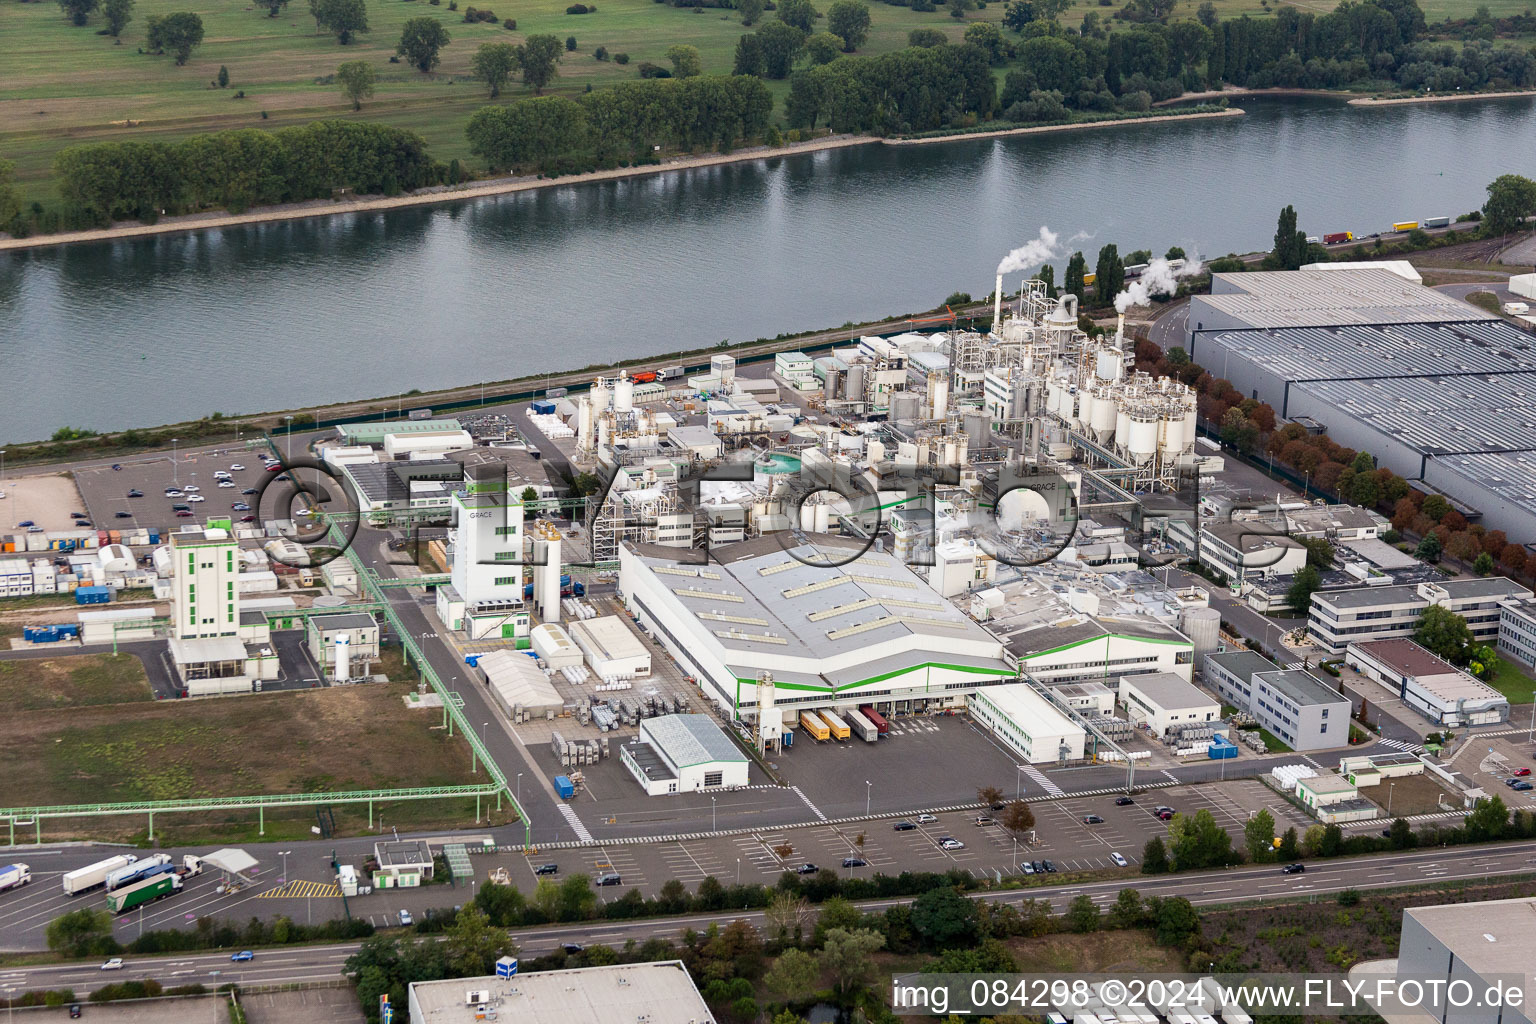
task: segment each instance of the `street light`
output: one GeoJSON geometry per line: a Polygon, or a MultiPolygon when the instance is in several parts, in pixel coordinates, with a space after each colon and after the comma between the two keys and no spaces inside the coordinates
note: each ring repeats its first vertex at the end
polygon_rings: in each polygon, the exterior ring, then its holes
{"type": "Polygon", "coordinates": [[[740,886],[740,867],[741,861],[740,857],[736,857],[736,884],[740,886]]]}
{"type": "Polygon", "coordinates": [[[286,415],[284,418],[286,423],[287,431],[287,459],[291,464],[291,427],[292,415],[286,415]]]}
{"type": "Polygon", "coordinates": [[[716,797],[712,795],[710,798],[711,799],[712,813],[712,831],[714,831],[716,827],[716,797]]]}
{"type": "Polygon", "coordinates": [[[179,485],[179,470],[177,458],[177,438],[173,438],[173,484],[179,485]]]}
{"type": "Polygon", "coordinates": [[[1395,783],[1389,783],[1389,798],[1387,810],[1390,817],[1391,812],[1391,807],[1393,792],[1395,788],[1395,783]]]}
{"type": "Polygon", "coordinates": [[[520,794],[520,783],[523,773],[517,773],[516,782],[517,801],[520,807],[521,803],[520,794]]]}
{"type": "Polygon", "coordinates": [[[283,881],[286,885],[287,880],[286,861],[286,857],[294,851],[289,850],[277,851],[282,860],[283,881]]]}
{"type": "Polygon", "coordinates": [[[870,815],[872,784],[870,780],[866,780],[866,816],[870,815]]]}
{"type": "Polygon", "coordinates": [[[1017,772],[1016,781],[1016,801],[1021,800],[1022,786],[1022,777],[1025,767],[1024,765],[1016,765],[1017,772]]]}

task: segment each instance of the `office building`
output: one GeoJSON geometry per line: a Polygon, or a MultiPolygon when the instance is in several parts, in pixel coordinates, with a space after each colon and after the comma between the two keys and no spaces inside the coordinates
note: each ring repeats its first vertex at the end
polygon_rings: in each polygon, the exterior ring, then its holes
{"type": "Polygon", "coordinates": [[[1351,643],[1411,637],[1424,610],[1435,603],[1465,618],[1477,643],[1493,645],[1497,643],[1502,615],[1500,603],[1510,597],[1531,597],[1532,592],[1504,577],[1478,579],[1445,580],[1408,586],[1368,587],[1315,593],[1308,616],[1308,635],[1329,654],[1342,654],[1351,643]]]}
{"type": "Polygon", "coordinates": [[[1305,671],[1280,669],[1253,651],[1234,651],[1207,655],[1203,667],[1203,679],[1226,702],[1252,715],[1261,725],[1294,750],[1311,750],[1343,746],[1348,743],[1351,703],[1350,699],[1305,671]]]}
{"type": "Polygon", "coordinates": [[[1470,674],[1455,667],[1411,640],[1393,639],[1350,644],[1346,651],[1346,663],[1364,676],[1380,684],[1409,707],[1436,725],[1451,728],[1495,724],[1509,720],[1509,699],[1470,674]]]}

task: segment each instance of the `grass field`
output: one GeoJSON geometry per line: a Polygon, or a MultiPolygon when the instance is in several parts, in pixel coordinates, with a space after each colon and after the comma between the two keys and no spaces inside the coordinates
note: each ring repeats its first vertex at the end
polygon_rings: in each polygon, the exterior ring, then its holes
{"type": "Polygon", "coordinates": [[[82,655],[44,660],[0,661],[0,705],[15,711],[25,712],[152,701],[153,697],[142,664],[132,654],[82,655]]]}
{"type": "MultiPolygon", "coordinates": [[[[114,703],[91,702],[90,696],[125,691],[128,684],[104,669],[67,672],[74,705],[64,716],[50,710],[25,710],[0,720],[0,769],[19,801],[46,805],[467,784],[486,781],[484,774],[471,775],[468,745],[437,730],[441,713],[406,710],[400,697],[414,688],[408,684],[380,684],[188,701],[114,703]]],[[[257,834],[255,813],[185,816],[184,822],[157,819],[157,833],[179,826],[181,838],[208,833],[232,841],[257,834]]],[[[469,825],[473,816],[473,799],[468,804],[439,801],[401,804],[390,809],[392,824],[469,825]]],[[[114,818],[45,823],[45,831],[57,839],[60,831],[127,838],[144,833],[144,819],[114,818]]],[[[284,817],[267,812],[267,837],[308,834],[314,811],[297,809],[284,817]]],[[[366,806],[346,814],[347,828],[366,823],[366,806]]],[[[9,693],[8,677],[0,675],[0,693],[9,693]]]]}
{"type": "Polygon", "coordinates": [[[1528,705],[1536,701],[1536,681],[1521,667],[1501,658],[1497,672],[1489,684],[1507,698],[1512,705],[1528,705]]]}

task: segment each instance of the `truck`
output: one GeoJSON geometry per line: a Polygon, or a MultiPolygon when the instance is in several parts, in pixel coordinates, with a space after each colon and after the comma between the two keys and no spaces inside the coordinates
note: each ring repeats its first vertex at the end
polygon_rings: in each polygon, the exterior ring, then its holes
{"type": "Polygon", "coordinates": [[[136,862],[137,857],[133,855],[118,855],[64,874],[62,878],[62,888],[65,895],[74,896],[98,886],[104,885],[109,873],[136,862]]]}
{"type": "Polygon", "coordinates": [[[575,793],[574,783],[567,775],[558,775],[554,777],[554,785],[560,798],[566,800],[573,798],[575,793]]]}
{"type": "Polygon", "coordinates": [[[1328,245],[1338,244],[1354,240],[1353,232],[1347,231],[1340,232],[1326,233],[1322,236],[1323,244],[1328,245]]]}
{"type": "Polygon", "coordinates": [[[23,863],[16,863],[0,868],[0,891],[23,886],[30,882],[30,870],[28,865],[23,863]]]}
{"type": "Polygon", "coordinates": [[[117,869],[108,873],[105,879],[105,887],[109,892],[137,882],[153,875],[173,870],[172,859],[168,854],[161,853],[142,858],[132,864],[117,869]]]}
{"type": "Polygon", "coordinates": [[[1452,221],[1449,216],[1426,217],[1422,222],[1422,227],[1427,229],[1434,228],[1448,227],[1452,221]]]}
{"type": "MultiPolygon", "coordinates": [[[[586,592],[585,585],[581,580],[573,582],[571,576],[567,574],[562,574],[560,583],[562,597],[584,597],[586,592]]],[[[532,598],[534,594],[534,586],[531,582],[524,586],[524,599],[532,598]]]]}
{"type": "Polygon", "coordinates": [[[860,713],[877,728],[879,735],[886,735],[889,731],[889,723],[884,717],[875,710],[873,706],[866,705],[860,707],[860,713]]]}
{"type": "Polygon", "coordinates": [[[175,893],[183,887],[183,881],[181,877],[173,873],[161,873],[108,893],[107,901],[108,908],[111,913],[122,914],[131,909],[175,893]]]}
{"type": "Polygon", "coordinates": [[[1417,229],[1420,224],[1416,221],[1406,221],[1402,222],[1394,222],[1391,229],[1395,232],[1408,232],[1417,229]]]}
{"type": "Polygon", "coordinates": [[[685,367],[679,365],[662,368],[657,371],[657,380],[674,380],[679,379],[685,375],[685,367]]]}
{"type": "Polygon", "coordinates": [[[850,739],[851,731],[843,719],[830,709],[824,709],[819,712],[834,738],[840,741],[850,739]]]}
{"type": "Polygon", "coordinates": [[[826,741],[830,736],[830,731],[821,717],[812,711],[803,711],[800,715],[800,724],[811,737],[818,741],[826,741]]]}
{"type": "Polygon", "coordinates": [[[409,411],[407,415],[409,420],[417,421],[431,419],[434,410],[427,408],[417,408],[409,411]]]}
{"type": "Polygon", "coordinates": [[[203,862],[200,856],[189,854],[183,856],[182,866],[173,872],[184,879],[190,876],[201,874],[203,870],[203,862]]]}
{"type": "Polygon", "coordinates": [[[637,371],[630,375],[633,382],[638,384],[651,383],[657,380],[658,376],[657,371],[637,371]]]}
{"type": "Polygon", "coordinates": [[[860,712],[855,710],[849,710],[843,713],[845,719],[854,733],[866,742],[877,742],[879,737],[879,732],[876,726],[860,712]]]}

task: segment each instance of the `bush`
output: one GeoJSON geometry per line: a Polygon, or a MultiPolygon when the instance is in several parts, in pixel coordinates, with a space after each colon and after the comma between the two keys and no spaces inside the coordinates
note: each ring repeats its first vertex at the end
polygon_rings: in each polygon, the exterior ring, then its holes
{"type": "MultiPolygon", "coordinates": [[[[489,9],[481,10],[469,5],[465,10],[463,17],[464,23],[490,22],[494,23],[501,20],[489,9]]],[[[513,23],[508,27],[515,28],[515,20],[507,19],[513,23]]]]}
{"type": "Polygon", "coordinates": [[[609,56],[608,52],[604,46],[597,46],[594,51],[594,58],[599,61],[604,61],[608,60],[609,56]]]}
{"type": "Polygon", "coordinates": [[[613,60],[616,64],[623,65],[627,65],[630,59],[628,54],[624,52],[620,52],[613,55],[613,60]]]}
{"type": "Polygon", "coordinates": [[[658,78],[671,78],[671,70],[648,61],[646,62],[641,62],[639,66],[639,74],[642,79],[658,78]]]}
{"type": "Polygon", "coordinates": [[[568,36],[565,42],[565,48],[567,52],[574,52],[577,48],[578,44],[575,36],[568,36]]]}
{"type": "Polygon", "coordinates": [[[566,8],[565,13],[569,15],[582,15],[590,13],[592,9],[582,3],[574,3],[566,8]]]}
{"type": "Polygon", "coordinates": [[[515,19],[508,18],[503,21],[503,26],[506,30],[515,31],[517,27],[517,23],[515,19]]]}

